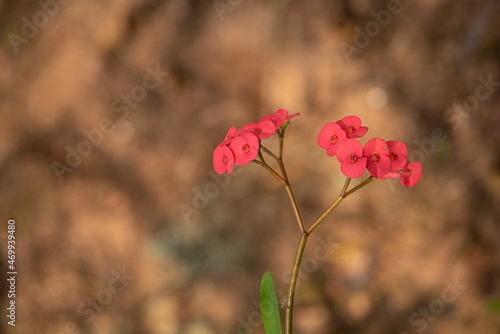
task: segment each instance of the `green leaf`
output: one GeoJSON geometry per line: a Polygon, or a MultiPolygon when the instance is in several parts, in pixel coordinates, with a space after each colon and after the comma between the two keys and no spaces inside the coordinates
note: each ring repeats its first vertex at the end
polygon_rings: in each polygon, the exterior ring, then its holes
{"type": "Polygon", "coordinates": [[[270,272],[266,272],[262,279],[260,293],[260,304],[263,323],[266,334],[282,334],[279,311],[275,288],[272,276],[270,272]]]}

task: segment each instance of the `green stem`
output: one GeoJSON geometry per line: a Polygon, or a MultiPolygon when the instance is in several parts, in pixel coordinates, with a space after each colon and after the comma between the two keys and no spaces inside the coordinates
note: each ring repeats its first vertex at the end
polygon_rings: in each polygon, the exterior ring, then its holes
{"type": "Polygon", "coordinates": [[[347,178],[343,187],[338,197],[337,198],[327,210],[315,221],[307,231],[308,235],[309,234],[325,219],[341,202],[346,196],[346,192],[351,180],[351,178],[347,178]]]}
{"type": "Polygon", "coordinates": [[[301,236],[296,255],[290,279],[288,294],[287,305],[285,320],[286,334],[292,334],[292,324],[293,304],[296,286],[299,271],[301,262],[307,240],[308,234],[304,232],[301,236]]]}
{"type": "Polygon", "coordinates": [[[301,233],[304,233],[305,230],[299,210],[296,202],[290,185],[286,179],[285,180],[286,184],[285,185],[286,190],[290,200],[299,228],[301,233]]]}
{"type": "Polygon", "coordinates": [[[341,191],[338,197],[332,204],[311,226],[308,230],[302,233],[291,274],[289,285],[287,307],[285,321],[286,334],[292,334],[293,303],[296,287],[297,279],[307,239],[314,229],[338,206],[344,198],[353,193],[372,181],[374,177],[370,177],[348,192],[347,190],[350,184],[351,178],[347,178],[341,191]]]}
{"type": "Polygon", "coordinates": [[[253,160],[252,162],[262,166],[267,170],[281,183],[286,186],[287,184],[285,181],[277,172],[264,162],[257,160],[253,160]]]}
{"type": "Polygon", "coordinates": [[[365,180],[357,186],[354,188],[345,193],[345,196],[343,197],[346,197],[350,195],[361,188],[374,180],[374,178],[375,177],[371,176],[365,180]]]}
{"type": "Polygon", "coordinates": [[[286,171],[283,161],[283,150],[284,128],[279,134],[279,139],[280,143],[279,148],[279,157],[277,157],[273,154],[271,155],[278,159],[277,160],[281,170],[283,178],[286,182],[285,186],[291,203],[293,208],[294,214],[296,218],[299,228],[300,232],[303,233],[305,232],[305,228],[294,196],[286,171]]]}
{"type": "Polygon", "coordinates": [[[279,158],[273,153],[265,147],[261,145],[261,150],[268,154],[269,155],[274,159],[279,162],[279,158]]]}

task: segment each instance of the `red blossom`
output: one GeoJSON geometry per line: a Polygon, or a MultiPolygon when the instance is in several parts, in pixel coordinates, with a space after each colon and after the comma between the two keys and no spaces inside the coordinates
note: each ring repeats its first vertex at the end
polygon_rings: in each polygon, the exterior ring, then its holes
{"type": "Polygon", "coordinates": [[[290,115],[287,116],[286,119],[288,121],[293,118],[300,115],[302,113],[298,112],[300,113],[297,113],[290,115]]]}
{"type": "Polygon", "coordinates": [[[246,133],[242,136],[239,136],[233,139],[233,140],[229,146],[234,155],[236,165],[245,165],[249,163],[256,158],[259,151],[259,140],[254,134],[250,133],[246,133]]]}
{"type": "Polygon", "coordinates": [[[346,132],[347,138],[351,139],[355,138],[359,138],[364,136],[368,130],[368,127],[361,126],[361,120],[359,117],[355,116],[347,116],[336,122],[342,129],[346,132]]]}
{"type": "Polygon", "coordinates": [[[346,139],[346,135],[345,131],[341,129],[339,125],[333,122],[329,122],[322,128],[318,136],[317,141],[320,147],[326,149],[328,156],[335,156],[338,147],[340,143],[346,139]]]}
{"type": "Polygon", "coordinates": [[[401,142],[397,141],[386,141],[387,145],[389,149],[389,156],[391,160],[391,167],[388,172],[397,172],[401,170],[405,165],[408,162],[407,157],[407,148],[405,144],[401,142]]]}
{"type": "Polygon", "coordinates": [[[243,135],[247,133],[250,133],[256,136],[260,140],[270,137],[276,132],[275,127],[272,121],[268,120],[264,120],[257,123],[252,122],[245,125],[238,131],[238,135],[243,135]]]}
{"type": "Polygon", "coordinates": [[[300,113],[292,114],[293,115],[288,115],[288,111],[285,109],[279,109],[273,114],[275,115],[267,115],[262,118],[259,122],[260,122],[268,120],[272,121],[275,127],[275,130],[277,130],[282,126],[284,122],[289,120],[294,117],[295,117],[301,114],[300,113]]]}
{"type": "Polygon", "coordinates": [[[411,163],[407,163],[403,168],[401,172],[400,177],[401,184],[405,187],[410,187],[414,186],[418,184],[421,178],[422,174],[422,166],[420,162],[416,161],[411,163]]]}
{"type": "Polygon", "coordinates": [[[341,164],[341,170],[344,175],[350,178],[357,178],[361,176],[366,168],[367,158],[362,155],[363,148],[361,144],[356,140],[352,139],[346,139],[340,143],[337,149],[336,155],[338,160],[341,164]]]}
{"type": "Polygon", "coordinates": [[[235,127],[231,127],[225,137],[225,139],[217,146],[225,146],[229,145],[232,140],[236,137],[237,133],[237,131],[235,127]]]}
{"type": "Polygon", "coordinates": [[[273,114],[275,115],[267,115],[262,118],[259,122],[259,123],[265,121],[270,121],[273,123],[275,130],[278,130],[286,120],[288,112],[284,109],[279,109],[273,114]]]}
{"type": "Polygon", "coordinates": [[[227,146],[219,146],[214,150],[213,157],[213,165],[215,170],[219,175],[227,171],[228,174],[231,174],[233,169],[234,163],[234,156],[232,150],[227,146]]]}
{"type": "Polygon", "coordinates": [[[367,164],[367,168],[371,175],[377,178],[382,178],[388,173],[391,166],[391,160],[389,157],[389,150],[386,142],[379,138],[371,138],[365,145],[363,149],[363,156],[368,158],[367,164]]]}

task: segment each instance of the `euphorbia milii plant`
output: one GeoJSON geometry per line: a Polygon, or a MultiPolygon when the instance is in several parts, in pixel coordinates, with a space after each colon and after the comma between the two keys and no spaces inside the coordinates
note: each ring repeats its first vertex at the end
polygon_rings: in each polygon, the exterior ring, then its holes
{"type": "MultiPolygon", "coordinates": [[[[263,167],[275,177],[286,189],[300,231],[300,239],[290,279],[286,304],[285,333],[292,334],[293,306],[296,284],[303,254],[308,237],[340,203],[344,199],[376,179],[399,178],[403,187],[412,187],[418,184],[422,175],[422,165],[418,162],[408,162],[407,157],[407,148],[404,143],[397,141],[388,141],[378,138],[370,138],[364,146],[357,140],[368,132],[368,127],[362,125],[361,119],[356,116],[347,116],[338,121],[326,123],[317,136],[318,145],[331,157],[335,156],[340,163],[340,170],[347,178],[338,196],[333,202],[307,229],[304,225],[286,172],[282,157],[285,131],[291,118],[300,114],[289,115],[287,110],[279,109],[273,114],[265,116],[258,121],[246,124],[238,130],[234,127],[230,128],[224,139],[215,149],[213,155],[213,167],[218,174],[226,173],[231,174],[234,165],[245,165],[252,162],[263,167]],[[279,141],[279,153],[275,154],[263,145],[262,140],[277,134],[279,141]],[[370,176],[352,188],[349,187],[352,179],[360,178],[367,170],[370,176]],[[272,168],[265,159],[264,154],[276,162],[279,169],[272,168]]],[[[261,285],[260,302],[263,322],[266,334],[282,334],[274,284],[270,273],[265,273],[261,285]]]]}

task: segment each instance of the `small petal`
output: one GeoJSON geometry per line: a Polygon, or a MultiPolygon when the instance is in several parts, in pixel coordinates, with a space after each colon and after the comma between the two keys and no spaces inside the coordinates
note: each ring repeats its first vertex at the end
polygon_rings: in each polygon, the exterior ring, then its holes
{"type": "Polygon", "coordinates": [[[357,178],[361,177],[364,172],[366,168],[366,164],[367,158],[364,157],[359,159],[354,163],[345,162],[341,164],[341,170],[344,175],[350,178],[357,178]]]}
{"type": "Polygon", "coordinates": [[[359,157],[362,157],[362,151],[363,149],[361,143],[354,139],[347,139],[343,141],[342,142],[337,149],[336,156],[337,154],[337,159],[341,162],[348,161],[351,154],[354,154],[359,157]]]}
{"type": "Polygon", "coordinates": [[[378,179],[383,178],[388,172],[391,166],[391,162],[389,157],[387,156],[378,156],[379,161],[375,162],[371,158],[367,158],[367,169],[371,175],[378,179]]]}
{"type": "Polygon", "coordinates": [[[341,130],[341,128],[338,124],[331,122],[329,122],[321,129],[318,135],[317,141],[319,146],[322,148],[327,149],[329,148],[337,142],[333,143],[332,142],[331,137],[335,135],[338,130],[341,130]]]}
{"type": "Polygon", "coordinates": [[[278,130],[280,128],[284,121],[279,119],[277,116],[273,115],[267,115],[263,117],[262,117],[259,123],[266,121],[270,121],[273,123],[275,131],[276,130],[278,130]]]}
{"type": "Polygon", "coordinates": [[[400,179],[401,183],[404,187],[410,187],[414,186],[419,183],[420,180],[422,175],[422,167],[420,162],[416,161],[405,165],[405,166],[402,170],[400,175],[400,179]]]}
{"type": "Polygon", "coordinates": [[[227,171],[228,174],[231,174],[234,164],[234,157],[233,153],[229,147],[225,146],[219,146],[214,150],[213,157],[213,165],[215,170],[219,175],[227,171]]]}
{"type": "Polygon", "coordinates": [[[363,156],[368,158],[367,163],[367,168],[371,175],[377,178],[381,178],[385,176],[391,167],[391,160],[389,157],[389,150],[386,142],[379,138],[372,138],[367,142],[363,148],[363,156]]]}
{"type": "Polygon", "coordinates": [[[286,119],[288,121],[293,118],[300,115],[302,113],[298,112],[300,113],[291,114],[293,115],[288,115],[286,119]]]}
{"type": "Polygon", "coordinates": [[[275,133],[275,128],[273,123],[269,120],[265,120],[262,122],[256,123],[254,122],[248,123],[241,128],[237,133],[241,136],[247,133],[249,133],[253,134],[260,140],[267,138],[271,136],[275,133]]]}
{"type": "Polygon", "coordinates": [[[388,173],[381,178],[381,179],[385,180],[387,179],[391,179],[400,178],[400,174],[399,173],[395,173],[389,172],[391,173],[388,173]]]}
{"type": "Polygon", "coordinates": [[[366,127],[361,127],[361,120],[359,117],[355,116],[347,116],[336,122],[345,132],[346,130],[347,138],[351,139],[363,137],[369,129],[366,127]]]}
{"type": "Polygon", "coordinates": [[[278,109],[275,113],[274,115],[277,117],[279,117],[277,118],[284,121],[282,122],[286,121],[288,115],[288,111],[285,109],[278,109]]]}
{"type": "Polygon", "coordinates": [[[386,142],[379,138],[372,138],[367,142],[363,148],[363,155],[367,157],[371,156],[373,153],[377,153],[381,155],[389,156],[389,151],[388,146],[386,142]]]}
{"type": "Polygon", "coordinates": [[[225,137],[225,139],[217,146],[225,146],[229,145],[232,140],[236,137],[237,133],[237,131],[235,127],[231,127],[225,137]]]}
{"type": "Polygon", "coordinates": [[[234,155],[236,165],[245,165],[249,163],[256,158],[259,150],[259,140],[254,134],[250,133],[246,133],[242,136],[236,137],[229,146],[234,155]]]}
{"type": "Polygon", "coordinates": [[[389,156],[391,159],[391,165],[390,172],[396,172],[401,170],[405,166],[407,162],[407,148],[405,144],[401,142],[397,141],[386,141],[389,149],[389,156]]]}

